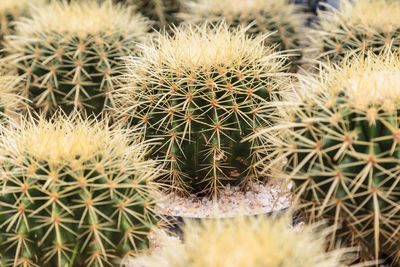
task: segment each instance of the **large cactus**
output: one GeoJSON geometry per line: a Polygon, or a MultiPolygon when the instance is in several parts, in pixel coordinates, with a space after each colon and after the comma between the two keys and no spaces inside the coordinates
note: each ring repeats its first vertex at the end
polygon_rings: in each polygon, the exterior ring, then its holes
{"type": "Polygon", "coordinates": [[[400,2],[391,0],[340,0],[338,9],[331,7],[326,11],[319,11],[319,19],[315,26],[315,29],[310,29],[308,37],[309,46],[313,48],[310,56],[336,62],[341,60],[348,55],[352,56],[360,52],[371,50],[378,54],[385,50],[397,51],[400,47],[400,22],[397,15],[400,13],[400,2]]]}
{"type": "MultiPolygon", "coordinates": [[[[288,0],[218,0],[220,1],[209,0],[189,1],[181,0],[186,11],[181,15],[187,22],[199,22],[210,21],[215,22],[224,20],[233,28],[250,26],[247,32],[250,35],[255,35],[269,33],[273,33],[264,40],[267,45],[276,45],[279,50],[300,49],[300,30],[305,22],[305,15],[301,11],[301,6],[292,3],[288,0]]],[[[292,61],[299,60],[301,51],[292,52],[298,56],[290,57],[292,61]]]]}
{"type": "Polygon", "coordinates": [[[279,90],[282,73],[286,68],[284,63],[287,58],[262,44],[265,36],[261,35],[252,39],[247,36],[245,30],[241,29],[230,32],[226,24],[214,25],[205,24],[199,27],[193,26],[183,26],[177,29],[172,37],[160,34],[155,42],[143,48],[142,57],[130,59],[130,72],[124,76],[125,89],[116,92],[116,112],[123,118],[128,118],[132,125],[143,125],[145,138],[160,138],[160,144],[154,150],[153,156],[162,156],[167,159],[171,172],[166,181],[182,192],[192,192],[215,193],[227,183],[246,185],[257,178],[253,163],[257,158],[257,151],[253,149],[256,142],[241,142],[243,138],[266,124],[258,112],[260,105],[269,101],[279,90]]]}
{"type": "Polygon", "coordinates": [[[0,213],[0,266],[49,267],[117,266],[118,261],[126,259],[147,246],[147,235],[155,222],[152,210],[154,201],[149,193],[154,179],[158,172],[156,162],[144,160],[148,146],[126,130],[108,128],[108,121],[85,120],[75,116],[69,118],[60,115],[48,120],[41,117],[38,121],[24,120],[18,125],[11,127],[1,127],[2,135],[0,146],[2,163],[0,169],[1,176],[0,213]]]}
{"type": "Polygon", "coordinates": [[[103,110],[104,106],[113,104],[110,93],[114,88],[111,80],[116,74],[121,66],[123,61],[122,57],[134,52],[136,42],[142,40],[148,29],[148,25],[145,19],[139,15],[132,15],[130,11],[119,5],[114,6],[108,1],[100,5],[96,0],[85,0],[81,1],[73,1],[69,4],[65,1],[59,2],[53,0],[51,4],[32,10],[32,18],[18,22],[15,35],[8,37],[9,45],[7,52],[11,56],[6,60],[13,61],[20,74],[27,76],[25,92],[34,109],[50,114],[59,106],[67,113],[75,108],[98,114],[103,110]]]}
{"type": "Polygon", "coordinates": [[[296,186],[297,196],[307,221],[325,220],[334,228],[330,238],[332,248],[338,240],[351,246],[361,246],[360,257],[377,260],[386,255],[398,256],[400,245],[399,227],[400,223],[400,128],[400,60],[398,55],[375,56],[370,53],[365,57],[356,58],[342,67],[333,66],[326,69],[317,77],[302,77],[295,96],[281,104],[283,112],[278,121],[278,125],[260,132],[268,143],[269,148],[273,151],[266,159],[273,160],[269,167],[287,158],[287,162],[284,168],[285,176],[290,178],[296,186]]]}
{"type": "Polygon", "coordinates": [[[326,239],[322,233],[316,233],[317,227],[306,226],[300,232],[290,227],[290,219],[286,216],[275,220],[270,220],[263,217],[240,218],[217,220],[210,220],[200,223],[186,222],[184,229],[184,240],[183,244],[171,238],[165,239],[162,243],[162,248],[149,256],[140,256],[132,262],[143,267],[181,267],[185,266],[198,267],[230,267],[235,266],[258,267],[303,267],[307,266],[320,267],[338,267],[345,263],[352,255],[343,249],[332,252],[325,252],[326,239]]]}

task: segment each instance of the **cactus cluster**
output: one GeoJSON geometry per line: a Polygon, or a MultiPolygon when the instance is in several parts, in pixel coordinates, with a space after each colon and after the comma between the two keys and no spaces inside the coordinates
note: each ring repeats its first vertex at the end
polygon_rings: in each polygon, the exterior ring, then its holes
{"type": "Polygon", "coordinates": [[[340,242],[348,245],[361,247],[360,258],[365,259],[380,259],[386,256],[393,256],[397,259],[400,248],[400,178],[399,174],[400,166],[400,60],[398,55],[389,54],[384,56],[375,56],[372,51],[365,56],[356,57],[350,62],[345,62],[344,66],[328,66],[316,77],[303,77],[297,87],[297,91],[282,104],[282,112],[277,121],[278,125],[260,131],[272,152],[265,158],[272,161],[267,169],[286,158],[287,162],[284,168],[283,177],[289,177],[296,187],[296,196],[307,221],[325,220],[334,228],[329,242],[331,247],[340,242]]]}
{"type": "Polygon", "coordinates": [[[308,266],[319,267],[340,267],[353,255],[344,249],[329,252],[325,252],[326,239],[323,233],[314,233],[319,228],[307,226],[299,232],[291,227],[289,218],[286,216],[272,220],[261,217],[246,218],[240,217],[228,219],[205,221],[201,223],[187,222],[184,228],[184,242],[181,243],[175,239],[169,238],[162,242],[162,249],[148,256],[142,256],[132,262],[144,267],[181,267],[185,266],[198,267],[208,266],[213,267],[229,267],[233,266],[250,267],[304,267],[308,266]]]}
{"type": "Polygon", "coordinates": [[[8,36],[9,45],[6,51],[9,55],[8,61],[13,63],[18,70],[19,74],[27,76],[24,91],[34,109],[50,115],[60,106],[67,114],[74,109],[78,109],[97,114],[101,112],[105,105],[113,105],[110,92],[114,89],[112,78],[116,75],[123,64],[123,57],[135,52],[136,42],[143,40],[148,28],[147,20],[139,15],[134,15],[127,9],[119,5],[114,6],[109,2],[101,4],[94,0],[85,0],[68,3],[64,1],[53,1],[49,4],[42,7],[37,7],[32,10],[32,18],[27,18],[18,22],[15,35],[8,36]]]}
{"type": "Polygon", "coordinates": [[[74,116],[57,115],[50,120],[43,118],[22,120],[19,124],[12,127],[1,127],[0,152],[1,157],[0,206],[0,266],[48,267],[109,266],[117,266],[120,261],[147,247],[147,236],[155,220],[152,212],[154,201],[150,194],[154,178],[159,172],[155,161],[144,160],[149,145],[133,138],[132,132],[109,127],[107,120],[101,121],[89,120],[74,116]]]}
{"type": "MultiPolygon", "coordinates": [[[[300,30],[305,21],[305,14],[301,12],[301,7],[287,0],[276,0],[272,1],[266,0],[222,0],[218,1],[210,0],[182,1],[186,10],[181,16],[188,22],[202,22],[207,21],[216,22],[224,20],[233,28],[250,26],[247,33],[252,36],[260,34],[271,33],[265,40],[266,45],[276,45],[279,50],[300,49],[300,30]]],[[[290,61],[296,61],[300,59],[300,51],[296,51],[297,56],[292,56],[290,61]]]]}
{"type": "Polygon", "coordinates": [[[319,19],[315,26],[315,29],[309,29],[308,46],[312,48],[313,52],[309,51],[312,57],[316,57],[334,62],[342,61],[345,57],[354,55],[371,50],[378,54],[386,50],[394,51],[398,51],[400,47],[400,22],[397,17],[400,12],[400,2],[391,0],[359,0],[355,1],[347,0],[341,0],[338,9],[331,7],[326,11],[320,11],[319,15],[319,19]]]}
{"type": "Polygon", "coordinates": [[[160,144],[153,150],[153,156],[163,156],[169,165],[170,174],[163,180],[182,193],[205,193],[216,194],[226,183],[246,185],[258,178],[253,164],[257,159],[256,141],[242,142],[244,138],[267,124],[258,112],[259,107],[277,95],[285,75],[287,57],[269,47],[263,45],[264,34],[250,39],[243,28],[230,31],[226,24],[206,24],[199,26],[182,26],[176,29],[172,37],[160,34],[152,44],[143,47],[142,56],[129,61],[130,72],[122,78],[125,88],[116,91],[115,97],[116,105],[115,112],[122,118],[126,118],[131,125],[142,125],[145,138],[160,138],[160,144]]]}
{"type": "Polygon", "coordinates": [[[115,0],[116,3],[122,3],[126,4],[133,5],[135,11],[141,13],[155,23],[153,26],[157,30],[161,30],[169,26],[177,25],[180,21],[177,15],[181,10],[181,4],[180,0],[115,0]]]}

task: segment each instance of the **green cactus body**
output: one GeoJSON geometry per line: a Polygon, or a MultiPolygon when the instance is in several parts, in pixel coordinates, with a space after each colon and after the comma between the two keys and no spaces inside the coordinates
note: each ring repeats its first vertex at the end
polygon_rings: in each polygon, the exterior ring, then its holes
{"type": "MultiPolygon", "coordinates": [[[[306,14],[301,12],[301,7],[286,0],[276,0],[272,1],[264,0],[223,0],[219,1],[209,0],[201,0],[199,1],[182,1],[186,11],[180,16],[189,22],[199,22],[209,21],[216,22],[224,20],[233,28],[250,26],[247,32],[250,36],[255,36],[260,34],[271,33],[265,40],[265,44],[271,46],[276,44],[278,51],[300,49],[300,30],[304,24],[306,14]]],[[[298,63],[301,57],[301,50],[291,52],[293,56],[290,57],[290,61],[294,64],[292,70],[295,70],[298,63]]]]}
{"type": "Polygon", "coordinates": [[[177,25],[180,21],[176,14],[181,11],[181,4],[179,0],[115,0],[116,3],[122,3],[132,5],[135,7],[135,11],[141,13],[155,23],[154,27],[156,30],[160,30],[168,26],[177,25]]]}
{"type": "Polygon", "coordinates": [[[131,15],[129,11],[120,6],[113,6],[109,3],[99,4],[95,1],[73,2],[69,4],[54,1],[47,6],[34,10],[32,19],[26,19],[18,24],[17,31],[14,36],[9,36],[10,46],[7,52],[10,56],[8,60],[14,62],[19,74],[27,76],[25,92],[34,109],[50,115],[60,106],[67,114],[75,109],[84,110],[88,113],[100,114],[105,106],[114,104],[109,94],[113,89],[112,79],[119,71],[124,57],[135,51],[136,42],[141,41],[148,28],[147,22],[139,15],[131,15]]]}
{"type": "Polygon", "coordinates": [[[146,138],[160,138],[160,144],[153,150],[153,156],[161,156],[166,158],[171,172],[165,181],[175,187],[179,192],[215,193],[227,183],[247,185],[251,181],[258,179],[253,163],[257,158],[257,141],[246,142],[242,139],[268,123],[259,117],[259,109],[263,103],[270,101],[279,90],[280,83],[285,79],[279,77],[286,68],[284,64],[286,57],[274,52],[271,48],[262,46],[263,35],[253,39],[247,37],[244,30],[229,31],[228,27],[222,23],[214,29],[206,24],[201,27],[187,26],[177,29],[173,37],[160,35],[154,46],[145,47],[141,58],[130,60],[131,71],[124,79],[127,88],[116,92],[117,107],[114,111],[124,118],[128,118],[132,125],[143,125],[146,138]]]}
{"type": "Polygon", "coordinates": [[[1,143],[2,164],[1,168],[0,225],[0,249],[3,255],[3,266],[77,267],[82,266],[118,266],[118,263],[148,246],[147,236],[152,225],[156,222],[153,213],[154,201],[150,194],[152,183],[158,172],[156,162],[144,160],[148,145],[137,141],[132,142],[132,136],[129,132],[118,129],[109,129],[106,121],[102,122],[84,120],[76,117],[55,116],[50,122],[42,118],[38,122],[25,121],[15,129],[2,128],[5,137],[1,143]]]}
{"type": "Polygon", "coordinates": [[[333,62],[341,61],[347,56],[351,57],[359,52],[372,51],[377,54],[379,54],[386,50],[394,51],[398,51],[400,46],[400,37],[399,39],[400,27],[398,16],[400,9],[400,4],[398,1],[384,0],[376,0],[356,1],[342,0],[338,10],[332,8],[327,11],[321,11],[319,15],[320,19],[316,24],[314,29],[309,29],[308,40],[308,46],[312,48],[313,52],[310,51],[309,57],[316,57],[333,62]]]}
{"type": "Polygon", "coordinates": [[[326,220],[333,229],[331,236],[331,249],[338,241],[350,246],[361,246],[360,258],[380,260],[384,254],[396,256],[400,247],[398,230],[400,215],[400,195],[399,174],[400,162],[399,131],[400,63],[398,56],[388,55],[384,57],[376,57],[369,53],[364,60],[358,58],[341,68],[333,67],[323,70],[319,77],[301,79],[298,89],[299,97],[288,101],[290,105],[287,115],[279,120],[280,126],[273,126],[285,130],[279,134],[273,134],[274,128],[265,130],[264,134],[272,149],[281,153],[281,157],[276,157],[276,152],[271,153],[270,158],[279,161],[288,158],[284,169],[285,176],[290,178],[296,186],[297,197],[308,221],[326,220]]]}

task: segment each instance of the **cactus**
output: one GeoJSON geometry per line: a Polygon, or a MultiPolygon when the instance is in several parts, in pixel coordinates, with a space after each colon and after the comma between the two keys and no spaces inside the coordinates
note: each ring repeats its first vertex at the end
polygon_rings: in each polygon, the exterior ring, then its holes
{"type": "Polygon", "coordinates": [[[153,179],[160,173],[155,161],[144,160],[149,144],[143,143],[130,132],[119,128],[110,129],[108,120],[100,121],[85,119],[75,115],[67,117],[57,113],[50,120],[42,116],[38,119],[26,119],[11,127],[1,127],[3,135],[0,141],[2,164],[0,170],[1,175],[0,216],[0,250],[2,255],[0,266],[78,267],[83,266],[118,266],[117,262],[126,259],[147,246],[147,235],[155,222],[153,213],[154,201],[149,192],[154,184],[153,179]]]}
{"type": "Polygon", "coordinates": [[[400,11],[400,2],[389,0],[358,0],[354,1],[348,0],[340,0],[338,10],[330,6],[327,11],[319,11],[320,18],[314,29],[310,30],[308,36],[308,46],[313,48],[308,57],[316,57],[334,62],[342,61],[344,57],[355,55],[359,53],[371,50],[378,54],[385,50],[398,51],[400,47],[400,23],[398,19],[398,15],[400,11]]]}
{"type": "Polygon", "coordinates": [[[238,218],[217,220],[208,220],[201,223],[187,222],[184,227],[184,244],[173,238],[162,238],[161,249],[149,255],[143,255],[132,261],[134,266],[149,267],[181,267],[185,266],[198,267],[208,266],[213,267],[226,267],[235,266],[258,267],[299,267],[303,266],[324,267],[340,267],[352,256],[348,249],[338,249],[332,252],[325,252],[326,239],[323,233],[314,233],[318,228],[314,226],[306,226],[301,232],[290,227],[290,219],[286,216],[275,220],[271,220],[263,217],[238,218]]]}
{"type": "Polygon", "coordinates": [[[242,139],[267,123],[261,119],[258,110],[261,104],[267,102],[278,92],[287,67],[284,63],[287,57],[262,44],[265,36],[261,35],[252,39],[247,36],[243,28],[231,32],[226,24],[215,25],[206,24],[198,26],[183,25],[175,30],[173,37],[160,34],[157,40],[143,48],[141,58],[132,58],[129,63],[130,71],[123,77],[124,89],[115,91],[116,112],[121,119],[127,120],[132,125],[142,125],[144,129],[143,133],[146,138],[160,138],[160,144],[153,151],[153,157],[164,156],[169,164],[170,173],[165,181],[182,193],[205,193],[216,194],[226,183],[246,185],[258,178],[252,163],[257,159],[257,151],[253,149],[257,141],[240,143],[242,139]]]}
{"type": "Polygon", "coordinates": [[[135,11],[141,13],[155,23],[154,28],[159,31],[165,27],[179,24],[179,20],[180,21],[176,15],[181,9],[181,4],[179,0],[115,0],[116,3],[122,3],[132,5],[135,7],[135,11]]]}
{"type": "MultiPolygon", "coordinates": [[[[224,0],[216,1],[212,0],[186,1],[182,0],[186,11],[181,16],[188,22],[210,21],[214,22],[224,20],[233,28],[249,26],[248,33],[250,35],[264,34],[270,32],[274,33],[265,39],[266,45],[276,45],[279,50],[300,49],[300,34],[299,30],[305,22],[305,14],[302,14],[300,5],[296,5],[288,0],[224,0]]],[[[296,51],[290,61],[297,61],[301,58],[300,51],[296,51]]]]}
{"type": "MultiPolygon", "coordinates": [[[[45,1],[39,0],[2,0],[0,6],[0,40],[1,44],[0,47],[3,48],[4,36],[10,34],[14,33],[14,27],[13,23],[16,19],[20,17],[28,14],[29,6],[30,3],[35,3],[36,5],[40,4],[45,1]]],[[[2,53],[0,51],[0,56],[2,53]]]]}
{"type": "Polygon", "coordinates": [[[73,1],[69,4],[65,1],[61,2],[53,1],[50,5],[32,10],[32,17],[18,22],[15,35],[8,37],[10,45],[7,51],[10,55],[7,60],[14,62],[20,74],[27,76],[25,92],[34,109],[50,115],[60,106],[67,114],[74,109],[84,110],[88,113],[101,113],[105,105],[114,105],[109,93],[115,88],[111,80],[118,72],[123,61],[122,57],[134,52],[136,41],[142,41],[148,29],[147,21],[139,15],[132,15],[130,11],[119,5],[114,6],[109,2],[101,4],[94,0],[85,0],[83,1],[73,1]]]}
{"type": "Polygon", "coordinates": [[[306,220],[311,221],[322,220],[327,221],[334,229],[330,238],[330,247],[339,242],[362,247],[360,258],[377,260],[387,255],[396,255],[400,250],[400,235],[399,231],[400,219],[400,147],[399,143],[400,107],[400,62],[399,55],[389,54],[379,57],[370,52],[363,56],[354,57],[349,63],[346,59],[343,67],[328,66],[316,77],[302,77],[294,95],[289,97],[282,104],[282,114],[276,118],[277,126],[270,127],[259,132],[272,152],[264,158],[272,161],[265,166],[267,170],[282,160],[287,159],[282,176],[290,178],[296,186],[296,196],[305,215],[306,220]]]}

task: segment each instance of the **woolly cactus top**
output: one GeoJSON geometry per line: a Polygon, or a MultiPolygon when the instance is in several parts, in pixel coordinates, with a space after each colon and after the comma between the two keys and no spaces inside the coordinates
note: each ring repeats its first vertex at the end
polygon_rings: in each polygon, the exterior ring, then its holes
{"type": "Polygon", "coordinates": [[[91,34],[94,35],[100,32],[123,32],[140,36],[146,33],[149,25],[145,18],[138,14],[132,14],[131,10],[120,5],[112,5],[110,1],[106,1],[101,4],[94,0],[86,0],[82,1],[72,1],[70,4],[65,1],[54,1],[50,4],[39,8],[37,7],[32,9],[32,18],[26,19],[18,23],[17,30],[19,36],[32,37],[39,33],[47,32],[70,33],[82,36],[91,34]]]}
{"type": "Polygon", "coordinates": [[[170,238],[163,240],[162,249],[146,257],[140,257],[133,262],[145,267],[156,266],[168,267],[189,265],[194,267],[207,266],[217,266],[221,267],[234,266],[258,267],[263,266],[273,267],[278,266],[282,267],[317,266],[341,266],[341,260],[345,259],[343,250],[337,250],[329,253],[325,252],[323,235],[313,233],[314,227],[307,226],[301,231],[296,231],[290,227],[288,218],[282,218],[275,220],[267,220],[263,217],[247,219],[239,217],[234,219],[217,221],[206,221],[201,224],[188,222],[184,227],[185,244],[170,238]]]}
{"type": "MultiPolygon", "coordinates": [[[[326,30],[332,30],[350,27],[348,30],[356,30],[363,31],[367,34],[375,34],[376,32],[389,33],[398,30],[400,27],[400,22],[398,18],[398,15],[400,11],[400,2],[387,0],[361,0],[356,1],[345,0],[340,1],[340,5],[338,10],[333,9],[328,12],[324,12],[320,22],[322,28],[326,30]]],[[[353,36],[349,36],[350,39],[353,36]]]]}
{"type": "Polygon", "coordinates": [[[369,53],[366,57],[359,57],[343,62],[343,65],[333,65],[325,69],[317,79],[301,79],[307,88],[314,88],[319,92],[327,90],[332,96],[336,96],[339,92],[344,92],[348,100],[347,104],[361,110],[366,110],[372,106],[384,109],[386,111],[393,111],[395,107],[400,100],[400,59],[398,55],[390,53],[381,57],[369,53]]]}
{"type": "Polygon", "coordinates": [[[76,115],[67,117],[64,115],[56,114],[52,119],[48,120],[41,116],[38,120],[22,120],[21,125],[13,129],[6,128],[2,129],[3,133],[3,137],[0,142],[0,147],[8,154],[13,153],[12,158],[19,159],[28,155],[38,161],[45,161],[55,165],[62,163],[69,164],[76,162],[97,159],[100,163],[101,158],[110,160],[117,159],[122,163],[121,159],[129,157],[131,161],[138,160],[145,155],[146,145],[138,145],[129,146],[133,136],[131,132],[118,129],[113,129],[109,128],[107,120],[101,121],[83,119],[76,115]]]}
{"type": "Polygon", "coordinates": [[[283,58],[278,59],[278,54],[273,54],[273,48],[267,47],[262,44],[262,40],[269,35],[262,35],[258,36],[254,39],[249,38],[246,34],[245,29],[241,29],[230,31],[226,24],[222,23],[218,25],[214,29],[207,23],[200,26],[182,26],[176,29],[173,36],[165,35],[160,34],[155,42],[148,46],[143,46],[143,56],[134,61],[134,67],[143,68],[143,65],[162,69],[164,67],[177,70],[195,70],[199,68],[207,69],[211,67],[228,66],[234,66],[242,64],[257,63],[262,64],[264,68],[269,69],[274,72],[277,70],[277,66],[282,64],[277,62],[283,58]]]}

